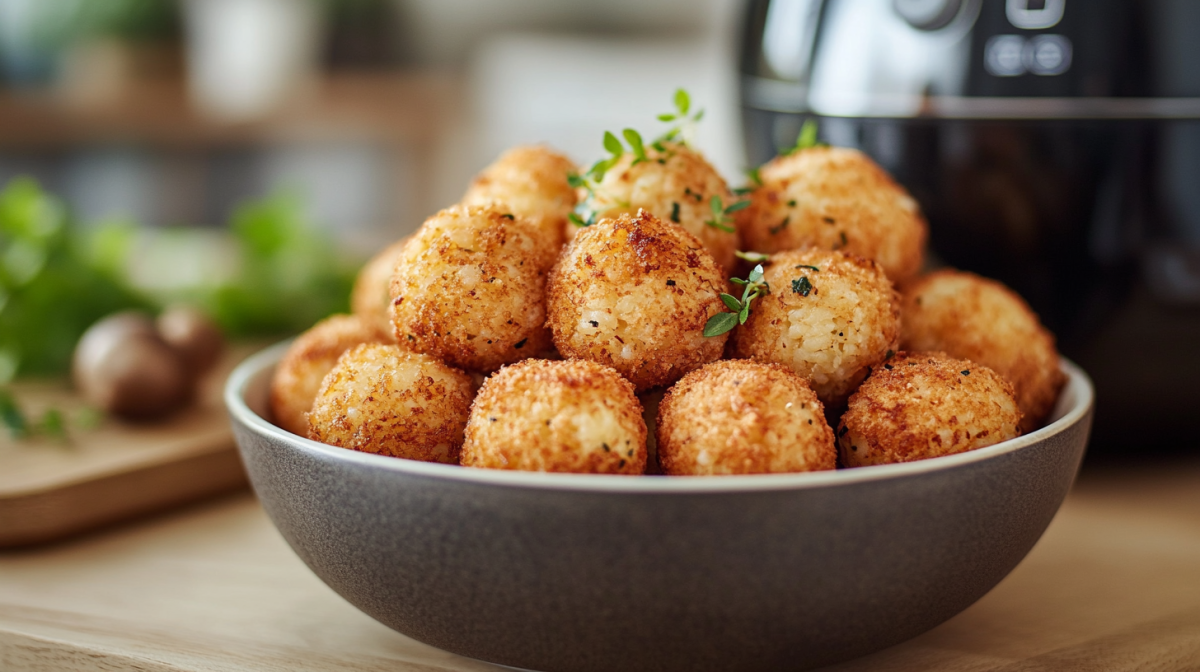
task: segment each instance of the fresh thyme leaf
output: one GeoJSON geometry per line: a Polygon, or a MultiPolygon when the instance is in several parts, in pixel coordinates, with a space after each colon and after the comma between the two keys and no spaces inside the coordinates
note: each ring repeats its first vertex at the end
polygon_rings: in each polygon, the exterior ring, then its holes
{"type": "Polygon", "coordinates": [[[750,194],[754,192],[756,188],[752,186],[748,186],[744,187],[739,187],[731,189],[732,193],[735,195],[742,196],[750,194]]]}
{"type": "Polygon", "coordinates": [[[680,214],[680,204],[677,202],[672,202],[672,209],[670,217],[671,221],[677,223],[681,223],[680,214]]]}
{"type": "Polygon", "coordinates": [[[762,186],[763,182],[760,173],[761,167],[754,167],[746,170],[745,173],[753,185],[758,186],[762,186]]]}
{"type": "MultiPolygon", "coordinates": [[[[712,214],[712,218],[705,221],[705,224],[714,228],[730,233],[735,233],[736,229],[732,225],[732,219],[729,215],[730,211],[725,208],[720,195],[714,194],[710,200],[710,210],[712,214]]],[[[748,206],[749,201],[745,201],[748,206]]]]}
{"type": "Polygon", "coordinates": [[[750,283],[746,282],[748,281],[738,278],[730,278],[731,282],[739,286],[744,286],[750,283]]]}
{"type": "Polygon", "coordinates": [[[762,280],[764,273],[763,266],[760,264],[753,269],[748,277],[749,283],[758,283],[762,280]]]}
{"type": "Polygon", "coordinates": [[[728,332],[738,325],[738,317],[732,313],[721,312],[711,317],[706,323],[703,332],[704,337],[714,337],[728,332]]]}
{"type": "Polygon", "coordinates": [[[674,102],[675,106],[678,111],[680,116],[686,116],[690,108],[690,96],[686,90],[682,88],[676,90],[674,97],[674,102]]]}
{"type": "Polygon", "coordinates": [[[723,210],[723,214],[730,214],[742,210],[751,205],[751,201],[747,200],[740,200],[730,205],[723,210]]]}
{"type": "Polygon", "coordinates": [[[797,271],[802,268],[806,268],[818,272],[820,271],[819,267],[811,265],[805,265],[801,264],[794,267],[797,271]]]}
{"type": "Polygon", "coordinates": [[[768,230],[771,235],[776,235],[784,230],[788,225],[790,221],[790,216],[786,216],[781,223],[775,226],[769,227],[768,226],[768,230]]]}
{"type": "Polygon", "coordinates": [[[799,294],[804,297],[808,297],[813,288],[812,285],[807,276],[802,276],[801,278],[792,280],[792,291],[799,294]]]}
{"type": "Polygon", "coordinates": [[[642,138],[636,130],[629,128],[625,128],[622,133],[632,149],[635,159],[635,163],[648,160],[645,150],[642,138]]]}
{"type": "Polygon", "coordinates": [[[619,156],[624,153],[624,147],[618,138],[610,131],[606,131],[604,135],[603,145],[607,151],[616,156],[619,156]]]}
{"type": "Polygon", "coordinates": [[[771,255],[752,251],[740,251],[735,251],[735,256],[746,261],[758,263],[768,261],[771,255]]]}
{"type": "Polygon", "coordinates": [[[657,117],[658,120],[664,122],[669,122],[674,120],[678,117],[674,114],[665,113],[663,114],[659,114],[657,117]]]}
{"type": "Polygon", "coordinates": [[[738,320],[739,324],[745,324],[748,318],[749,314],[750,306],[750,302],[748,301],[742,305],[741,311],[738,314],[738,320]]]}
{"type": "Polygon", "coordinates": [[[515,216],[513,214],[509,213],[505,213],[500,215],[503,219],[504,218],[511,220],[515,220],[515,216]]]}
{"type": "Polygon", "coordinates": [[[799,151],[824,145],[818,141],[818,127],[817,122],[813,119],[808,119],[803,124],[797,138],[795,145],[781,153],[786,156],[799,151]]]}
{"type": "Polygon", "coordinates": [[[702,110],[697,111],[695,115],[693,115],[692,120],[694,122],[698,122],[702,120],[704,116],[705,110],[701,109],[702,110]]]}
{"type": "Polygon", "coordinates": [[[585,227],[588,225],[581,216],[574,212],[568,214],[568,220],[574,225],[578,227],[585,227]]]}
{"type": "Polygon", "coordinates": [[[38,428],[40,433],[46,436],[62,440],[67,438],[66,425],[64,417],[61,411],[55,408],[51,408],[46,410],[38,424],[38,428]]]}
{"type": "Polygon", "coordinates": [[[740,311],[743,307],[742,302],[735,297],[726,293],[721,293],[720,298],[729,310],[736,312],[740,311]]]}
{"type": "Polygon", "coordinates": [[[572,188],[576,189],[585,187],[587,183],[580,175],[574,172],[570,172],[567,177],[569,186],[572,188]]]}

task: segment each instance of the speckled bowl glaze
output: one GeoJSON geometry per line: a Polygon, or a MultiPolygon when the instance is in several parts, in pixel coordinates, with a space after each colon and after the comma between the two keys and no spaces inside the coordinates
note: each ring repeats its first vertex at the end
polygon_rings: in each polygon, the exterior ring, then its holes
{"type": "Polygon", "coordinates": [[[771,671],[805,669],[870,653],[920,634],[954,616],[985,594],[1019,563],[1047,527],[1068,492],[1084,452],[1092,417],[1093,387],[1083,371],[1064,361],[1068,381],[1050,425],[1032,434],[973,452],[919,462],[822,473],[708,478],[631,477],[500,472],[396,459],[327,446],[287,433],[265,420],[269,377],[284,348],[281,344],[248,359],[232,374],[225,393],[240,449],[258,498],[290,546],[321,579],[359,609],[405,635],[458,654],[518,668],[549,671],[722,670],[771,671]]]}

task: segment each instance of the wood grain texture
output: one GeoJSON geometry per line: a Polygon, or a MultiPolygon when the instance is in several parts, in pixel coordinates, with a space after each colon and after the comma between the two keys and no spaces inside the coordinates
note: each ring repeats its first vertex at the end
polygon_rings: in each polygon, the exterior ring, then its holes
{"type": "MultiPolygon", "coordinates": [[[[250,495],[239,495],[49,548],[0,553],[0,669],[43,670],[325,670],[477,671],[501,668],[454,656],[396,634],[356,610],[328,589],[292,554],[250,495]]],[[[931,632],[882,652],[827,669],[841,672],[941,670],[1003,672],[1065,670],[1200,670],[1200,462],[1163,467],[1085,474],[1035,550],[1006,580],[974,606],[931,632]]]]}
{"type": "MultiPolygon", "coordinates": [[[[158,422],[130,423],[107,417],[98,427],[85,429],[70,421],[67,442],[45,438],[16,440],[0,433],[0,548],[50,541],[124,519],[246,486],[246,480],[220,393],[220,386],[235,363],[245,354],[245,348],[238,348],[207,376],[192,405],[158,422]]],[[[86,404],[65,382],[22,382],[11,389],[29,417],[36,418],[48,408],[57,408],[70,419],[79,417],[86,404]]]]}

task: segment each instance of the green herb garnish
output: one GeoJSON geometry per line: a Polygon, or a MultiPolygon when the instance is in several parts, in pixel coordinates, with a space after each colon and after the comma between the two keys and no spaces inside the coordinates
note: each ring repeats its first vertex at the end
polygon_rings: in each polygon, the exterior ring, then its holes
{"type": "Polygon", "coordinates": [[[715,194],[710,198],[710,209],[712,214],[712,218],[705,221],[707,225],[729,233],[734,233],[735,229],[732,225],[733,219],[732,214],[749,206],[751,201],[745,200],[738,201],[725,207],[720,196],[715,194]]]}
{"type": "Polygon", "coordinates": [[[813,287],[807,276],[803,276],[798,279],[793,279],[791,285],[793,292],[799,294],[804,297],[807,297],[813,289],[813,287]]]}
{"type": "Polygon", "coordinates": [[[25,416],[11,393],[6,390],[0,390],[0,420],[12,438],[17,439],[28,436],[30,428],[25,416]]]}
{"type": "Polygon", "coordinates": [[[826,145],[817,141],[818,133],[818,126],[816,121],[812,119],[808,119],[804,123],[799,133],[795,144],[791,147],[781,152],[781,155],[788,156],[798,151],[826,145]]]}
{"type": "Polygon", "coordinates": [[[776,235],[786,229],[789,224],[790,220],[790,216],[786,216],[778,225],[774,226],[768,227],[768,230],[771,235],[776,235]]]}
{"type": "Polygon", "coordinates": [[[805,265],[796,265],[794,268],[797,270],[804,268],[810,269],[816,272],[820,271],[819,267],[811,265],[805,265]]]}
{"type": "Polygon", "coordinates": [[[736,257],[752,263],[761,263],[769,260],[770,256],[769,254],[751,251],[744,252],[739,250],[734,252],[736,257]]]}
{"type": "Polygon", "coordinates": [[[663,143],[681,139],[684,144],[690,144],[695,132],[695,126],[703,117],[705,110],[701,109],[689,115],[691,108],[690,94],[684,89],[680,88],[675,91],[673,102],[675,108],[674,112],[661,114],[656,117],[659,121],[669,123],[674,122],[676,123],[655,140],[653,144],[657,150],[664,151],[663,143]]]}
{"type": "Polygon", "coordinates": [[[743,294],[740,300],[732,295],[724,293],[720,294],[720,299],[730,311],[716,314],[707,321],[703,333],[706,338],[724,334],[740,324],[745,324],[748,318],[752,302],[757,298],[770,292],[769,285],[763,278],[764,272],[761,263],[753,269],[746,280],[731,277],[731,282],[744,288],[743,294]]]}

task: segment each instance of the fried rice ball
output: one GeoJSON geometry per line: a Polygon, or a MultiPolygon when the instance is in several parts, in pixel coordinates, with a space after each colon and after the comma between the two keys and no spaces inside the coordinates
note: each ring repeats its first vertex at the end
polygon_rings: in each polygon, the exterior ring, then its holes
{"type": "Polygon", "coordinates": [[[568,174],[578,171],[570,159],[544,146],[518,146],[507,151],[475,177],[461,202],[468,205],[482,205],[492,202],[502,203],[514,213],[527,219],[537,228],[546,243],[557,248],[564,242],[564,233],[568,225],[568,217],[576,203],[576,192],[568,182],[568,174]]]}
{"type": "Polygon", "coordinates": [[[647,429],[632,385],[613,369],[585,360],[563,361],[527,360],[503,368],[485,382],[472,406],[461,457],[464,466],[511,470],[642,475],[647,461],[647,429]]]}
{"type": "Polygon", "coordinates": [[[903,324],[902,347],[913,350],[938,350],[985,365],[1002,375],[1013,385],[1019,406],[1023,414],[1022,431],[1027,433],[1040,428],[1052,411],[1066,377],[1060,369],[1054,338],[1022,298],[1001,283],[961,271],[943,270],[925,276],[905,288],[902,304],[903,324]]]}
{"type": "MultiPolygon", "coordinates": [[[[739,200],[730,191],[724,179],[699,152],[682,143],[664,143],[664,151],[646,146],[648,160],[635,163],[635,155],[627,153],[605,174],[603,180],[594,188],[595,196],[585,207],[598,218],[612,218],[622,214],[634,214],[642,208],[664,221],[669,221],[680,225],[699,240],[722,268],[728,271],[734,268],[738,240],[735,219],[731,214],[726,221],[715,220],[711,208],[711,199],[718,196],[724,209],[739,200]],[[714,221],[729,230],[710,225],[708,221],[714,221]]],[[[572,226],[567,236],[574,236],[580,228],[572,226]]]]}
{"type": "Polygon", "coordinates": [[[943,353],[901,353],[875,370],[850,399],[848,409],[839,423],[838,448],[843,464],[852,467],[913,461],[974,450],[1020,436],[1020,413],[1010,384],[994,371],[971,361],[951,358],[943,353]]]}
{"type": "Polygon", "coordinates": [[[551,339],[545,324],[545,282],[556,251],[544,244],[531,224],[520,217],[489,206],[456,206],[443,210],[426,221],[402,252],[390,285],[392,301],[390,315],[397,341],[467,370],[491,372],[503,365],[535,355],[549,347],[551,339]]]}
{"type": "Polygon", "coordinates": [[[712,363],[688,374],[671,388],[660,404],[657,426],[658,457],[664,473],[671,475],[719,475],[798,472],[835,469],[836,459],[833,431],[826,422],[823,406],[805,380],[783,365],[746,360],[725,360],[712,363]]]}
{"type": "Polygon", "coordinates": [[[886,276],[877,264],[864,258],[835,251],[811,249],[783,252],[772,256],[763,276],[770,286],[770,293],[754,302],[747,323],[736,329],[736,356],[780,363],[806,378],[825,406],[837,411],[874,365],[883,361],[889,352],[897,349],[900,335],[900,310],[899,297],[886,276]]]}
{"type": "Polygon", "coordinates": [[[309,426],[304,416],[311,408],[325,376],[334,366],[342,354],[354,346],[365,343],[392,343],[391,333],[383,329],[374,321],[359,315],[334,315],[318,323],[298,337],[290,346],[276,367],[272,380],[269,398],[271,413],[278,426],[297,435],[306,436],[309,426]]]}
{"type": "Polygon", "coordinates": [[[391,277],[401,254],[410,237],[405,237],[387,247],[372,258],[361,268],[355,281],[351,295],[351,313],[374,320],[388,331],[392,331],[389,313],[389,307],[391,303],[390,288],[391,277]]]}
{"type": "Polygon", "coordinates": [[[840,250],[875,260],[893,282],[901,283],[917,274],[922,266],[927,226],[916,201],[881,168],[860,151],[846,148],[816,147],[777,157],[760,168],[761,185],[750,194],[751,206],[738,213],[743,248],[768,253],[811,247],[840,250]]]}
{"type": "Polygon", "coordinates": [[[547,309],[557,351],[569,359],[589,359],[614,368],[634,384],[638,391],[672,383],[688,372],[720,357],[728,334],[710,338],[702,334],[708,318],[725,309],[718,295],[728,289],[721,269],[696,238],[680,227],[664,222],[644,210],[632,216],[624,214],[615,219],[604,219],[585,229],[567,246],[550,276],[547,309]]]}
{"type": "Polygon", "coordinates": [[[396,345],[362,344],[346,352],[326,377],[307,417],[309,439],[359,451],[424,461],[457,463],[472,399],[475,388],[469,375],[427,355],[408,351],[396,345]]]}

